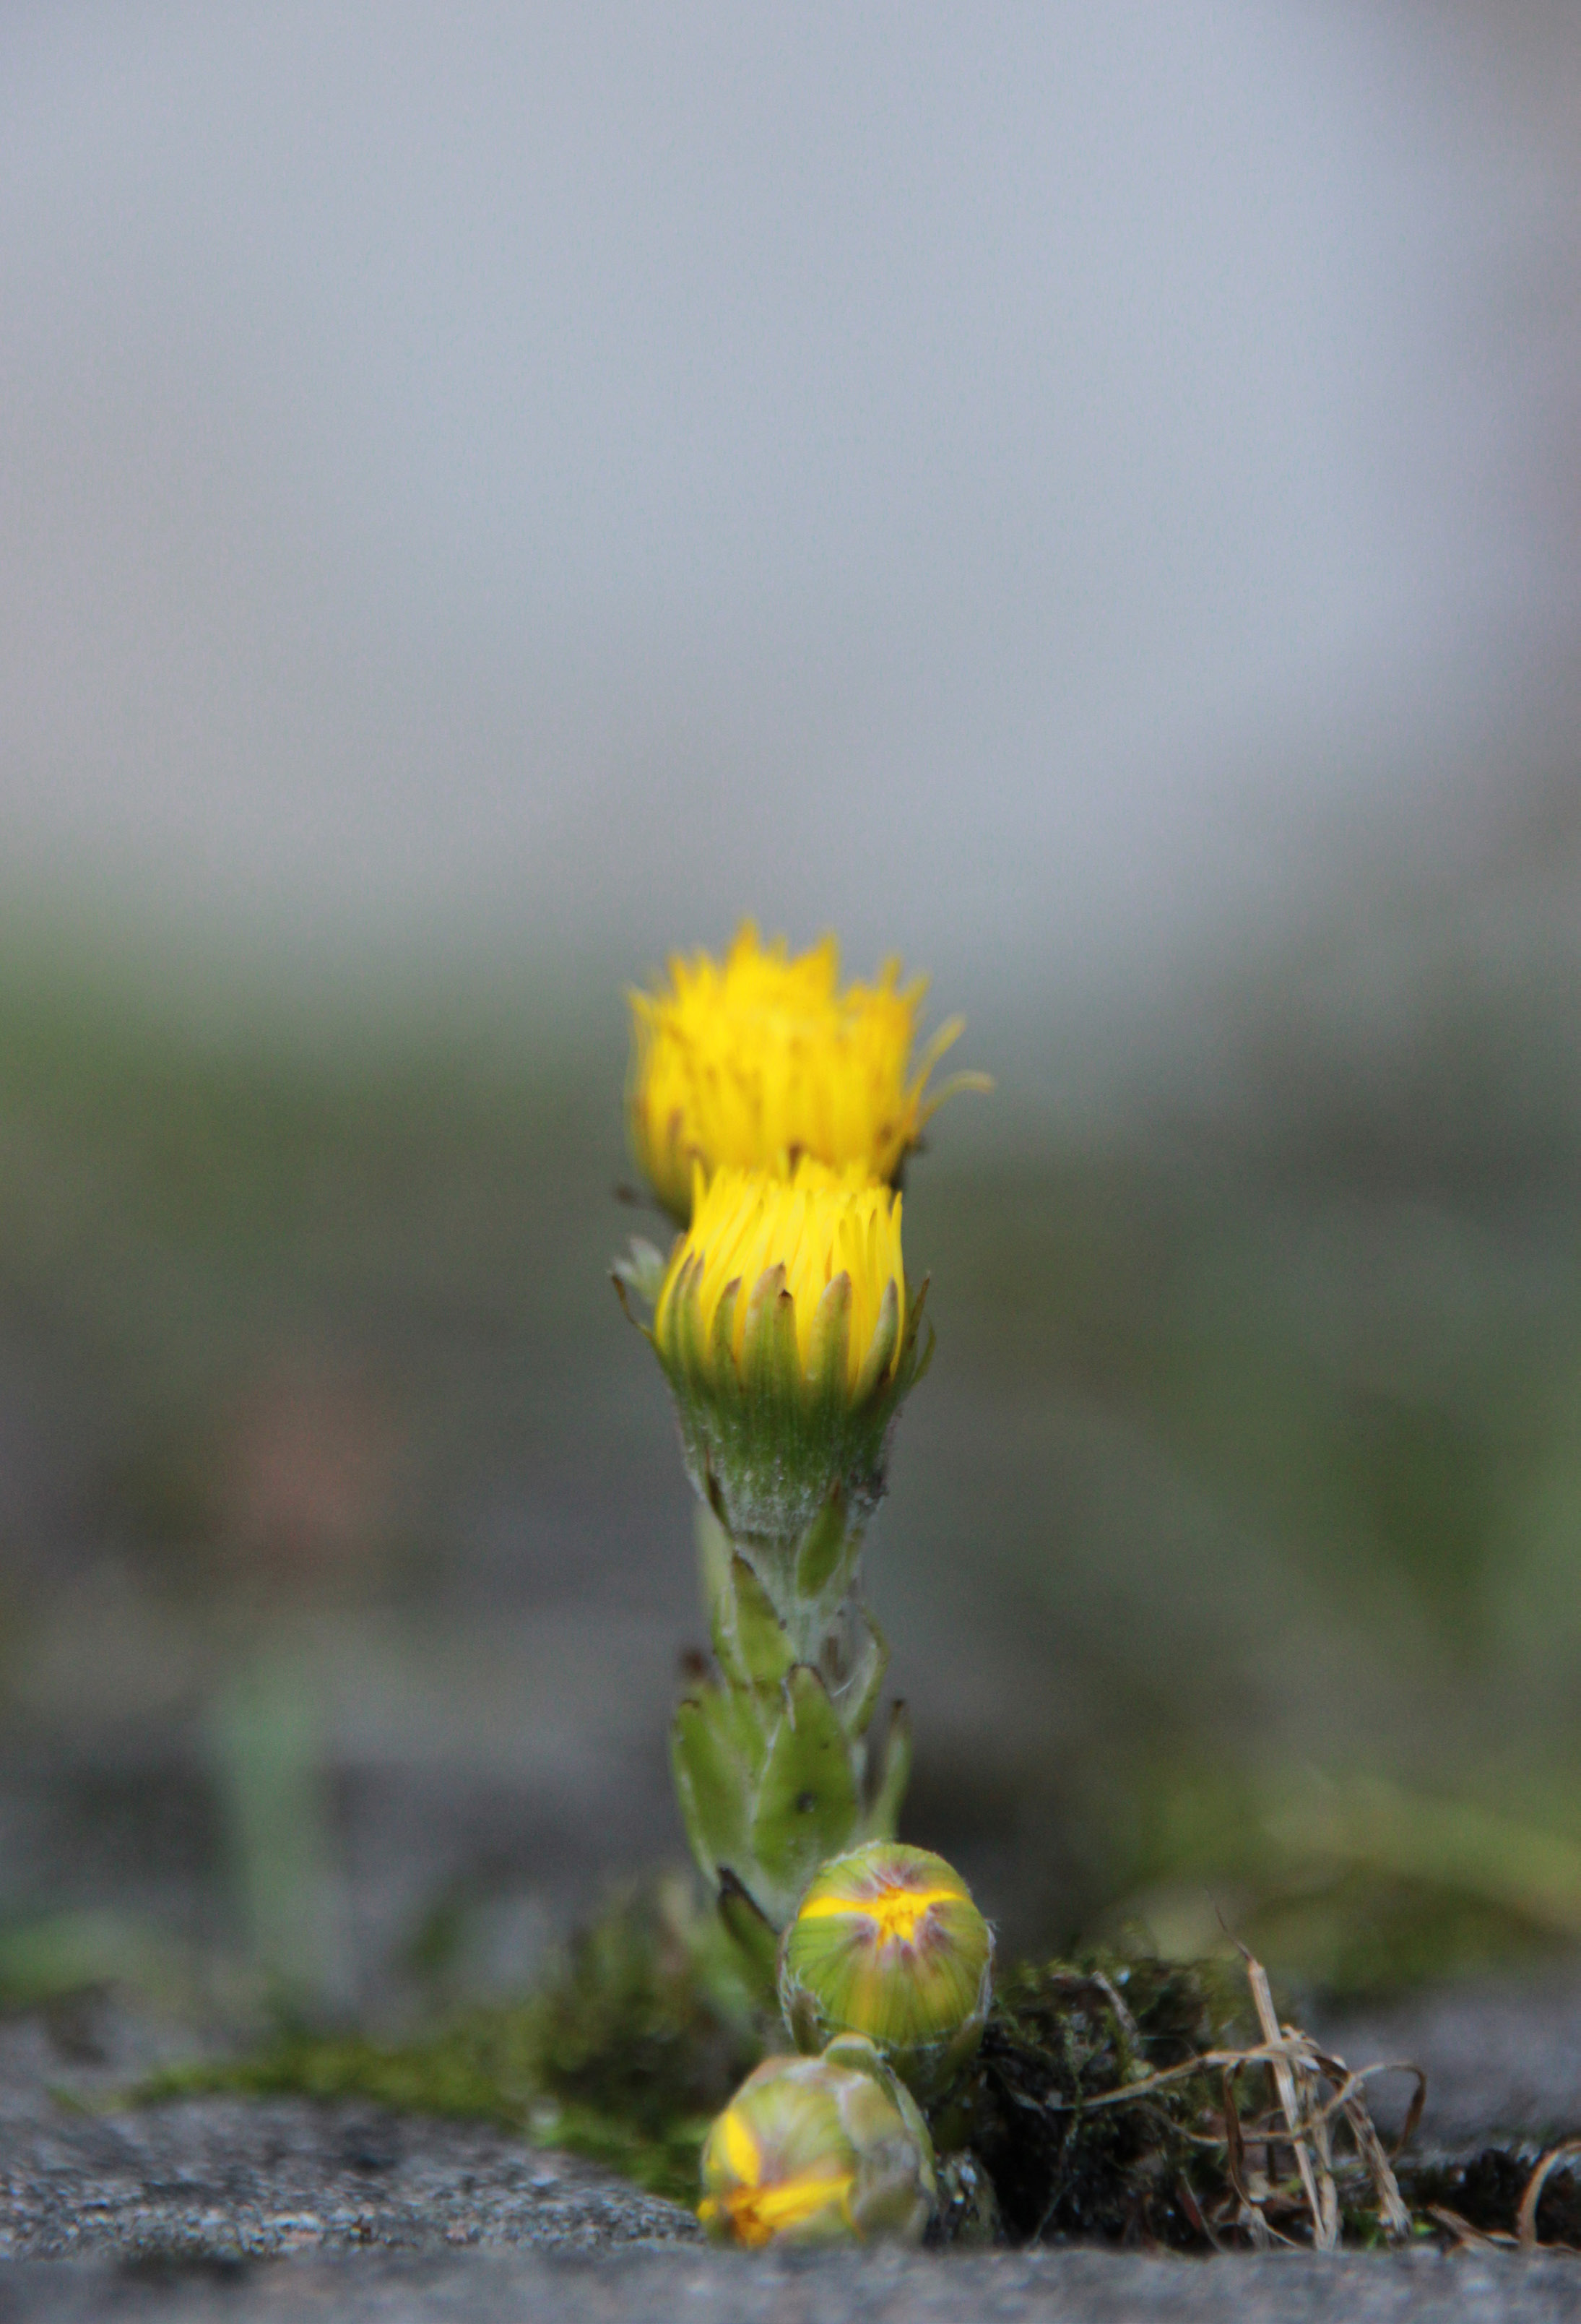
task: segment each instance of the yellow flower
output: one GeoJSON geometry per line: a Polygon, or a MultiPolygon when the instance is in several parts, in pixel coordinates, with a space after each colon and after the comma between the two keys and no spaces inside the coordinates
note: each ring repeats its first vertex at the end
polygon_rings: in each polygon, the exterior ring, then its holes
{"type": "Polygon", "coordinates": [[[722,966],[704,953],[670,959],[666,988],[632,994],[633,1045],[628,1091],[629,1130],[634,1156],[666,1209],[685,1220],[699,1167],[706,1179],[722,1167],[777,1171],[804,1154],[834,1167],[858,1167],[867,1177],[891,1182],[937,1106],[961,1087],[988,1087],[981,1074],[961,1074],[931,1093],[925,1088],[933,1065],[962,1029],[959,1018],[942,1025],[914,1065],[911,1058],[926,980],[902,984],[899,961],[888,962],[876,984],[839,987],[839,949],[832,936],[805,954],[790,958],[783,937],[764,945],[750,922],[742,925],[722,966]]]}
{"type": "Polygon", "coordinates": [[[908,1296],[901,1252],[901,1197],[887,1187],[804,1157],[784,1176],[722,1167],[705,1185],[698,1165],[694,1220],[664,1264],[653,1251],[616,1270],[618,1284],[655,1299],[650,1338],[674,1392],[689,1475],[731,1534],[788,1539],[802,1533],[835,1494],[852,1523],[864,1523],[882,1496],[888,1436],[896,1409],[932,1357],[933,1335],[920,1336],[925,1282],[908,1296]]]}
{"type": "Polygon", "coordinates": [[[804,1157],[786,1176],[722,1167],[706,1184],[697,1167],[691,1229],[676,1240],[657,1302],[653,1333],[661,1354],[676,1357],[683,1327],[695,1335],[704,1368],[717,1374],[728,1357],[740,1373],[745,1363],[749,1323],[757,1324],[766,1307],[789,1298],[800,1371],[810,1384],[830,1375],[853,1397],[893,1375],[903,1345],[906,1297],[901,1247],[902,1197],[853,1168],[840,1173],[804,1157]]]}

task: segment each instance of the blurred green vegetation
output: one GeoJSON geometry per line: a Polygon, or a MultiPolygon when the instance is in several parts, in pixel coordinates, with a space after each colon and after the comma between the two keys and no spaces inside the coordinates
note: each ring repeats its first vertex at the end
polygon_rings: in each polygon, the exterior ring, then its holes
{"type": "MultiPolygon", "coordinates": [[[[1285,1975],[1353,1992],[1507,1959],[1581,1934],[1581,1109],[1564,962],[1416,930],[1370,971],[1344,943],[1230,1008],[1208,1069],[1134,1104],[1101,1139],[938,1124],[906,1186],[907,1255],[933,1270],[941,1358],[903,1429],[871,1576],[921,1740],[914,1835],[978,1857],[1021,1941],[1067,1944],[1084,1931],[1140,1920],[1185,1950],[1241,1934],[1285,1975]]],[[[272,1585],[427,1606],[437,1630],[468,1579],[477,1501],[502,1476],[584,1479],[585,1545],[554,1582],[597,1605],[650,1583],[684,1518],[657,1385],[602,1281],[609,1253],[650,1218],[623,1207],[619,1001],[579,1039],[547,1025],[506,1040],[456,1011],[409,1039],[289,1035],[262,1013],[251,1034],[200,1034],[133,992],[33,960],[0,977],[0,1429],[26,1452],[0,1494],[0,1699],[89,1544],[110,1543],[152,1604],[224,1613],[262,1532],[291,1536],[272,1585]],[[614,1473],[654,1485],[651,1572],[609,1526],[614,1473]],[[292,1467],[299,1404],[329,1429],[292,1467]],[[291,1498],[304,1466],[319,1478],[312,1508],[291,1498]],[[257,1452],[259,1398],[280,1443],[257,1452]]],[[[1058,1063],[1023,1056],[1027,1085],[1058,1063]]]]}

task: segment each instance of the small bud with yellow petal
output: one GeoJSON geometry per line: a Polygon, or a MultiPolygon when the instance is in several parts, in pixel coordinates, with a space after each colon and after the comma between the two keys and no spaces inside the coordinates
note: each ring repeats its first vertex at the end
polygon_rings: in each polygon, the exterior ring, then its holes
{"type": "Polygon", "coordinates": [[[714,2239],[755,2249],[774,2243],[812,2245],[887,2238],[914,2243],[921,2239],[936,2205],[936,2179],[931,2144],[919,2111],[869,2043],[845,2042],[831,2058],[769,2058],[757,2068],[710,2129],[702,2155],[703,2200],[697,2215],[714,2239]]]}
{"type": "Polygon", "coordinates": [[[878,1840],[825,1863],[811,1882],[784,1933],[779,1949],[779,1998],[787,2025],[802,2051],[822,2051],[835,2035],[857,2034],[870,2040],[914,2091],[926,2101],[939,2095],[976,2052],[991,1998],[992,1933],[959,1875],[935,1853],[878,1840]]]}
{"type": "Polygon", "coordinates": [[[869,1517],[883,1494],[888,1434],[900,1403],[930,1360],[933,1333],[921,1333],[924,1286],[909,1290],[901,1257],[901,1197],[854,1170],[841,1173],[805,1158],[786,1176],[722,1167],[705,1185],[699,1172],[691,1227],[674,1245],[657,1297],[650,1336],[675,1397],[690,1476],[732,1535],[799,1538],[836,1489],[853,1523],[869,1517]]]}
{"type": "Polygon", "coordinates": [[[776,1171],[801,1154],[884,1183],[894,1179],[933,1112],[956,1088],[988,1086],[983,1075],[961,1075],[931,1093],[926,1087],[933,1065],[961,1030],[959,1019],[942,1026],[914,1065],[912,1056],[926,981],[902,983],[899,962],[889,962],[876,984],[840,987],[838,948],[832,936],[807,953],[791,958],[782,937],[764,946],[751,923],[743,924],[722,965],[704,953],[670,959],[667,983],[652,993],[632,993],[633,1047],[628,1090],[628,1122],[632,1152],[665,1207],[682,1222],[688,1217],[698,1168],[706,1181],[722,1167],[776,1171]]]}

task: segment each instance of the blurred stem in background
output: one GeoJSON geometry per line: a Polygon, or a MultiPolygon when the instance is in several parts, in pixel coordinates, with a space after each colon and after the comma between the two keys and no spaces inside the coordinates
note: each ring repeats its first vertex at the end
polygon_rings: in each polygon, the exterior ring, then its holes
{"type": "Polygon", "coordinates": [[[341,1865],[327,1772],[323,1704],[312,1661],[285,1625],[253,1643],[221,1680],[207,1707],[205,1729],[227,1858],[251,1964],[262,1978],[269,2003],[287,2018],[312,2021],[349,2019],[358,1998],[349,1895],[341,1865]]]}
{"type": "Polygon", "coordinates": [[[221,1631],[228,1648],[206,1711],[205,1732],[228,1866],[251,1963],[272,2006],[290,2018],[332,2022],[354,2015],[359,1997],[350,1899],[334,1806],[326,1663],[316,1635],[326,1614],[378,1574],[388,1536],[396,1435],[381,1399],[315,1352],[280,1360],[239,1397],[220,1431],[212,1486],[224,1589],[221,1631]]]}

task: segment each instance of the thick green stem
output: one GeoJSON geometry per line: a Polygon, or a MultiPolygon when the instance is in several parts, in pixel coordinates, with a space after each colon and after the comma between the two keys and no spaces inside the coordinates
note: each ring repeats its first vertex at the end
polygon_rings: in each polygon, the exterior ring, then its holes
{"type": "Polygon", "coordinates": [[[855,1591],[862,1536],[835,1495],[799,1537],[731,1536],[714,1512],[699,1510],[701,1579],[719,1668],[679,1705],[671,1738],[678,1798],[694,1854],[704,1875],[720,1892],[728,1926],[759,1965],[817,1867],[863,1839],[892,1835],[910,1762],[905,1718],[896,1705],[880,1766],[870,1768],[868,1733],[881,1690],[888,1649],[855,1591]]]}

